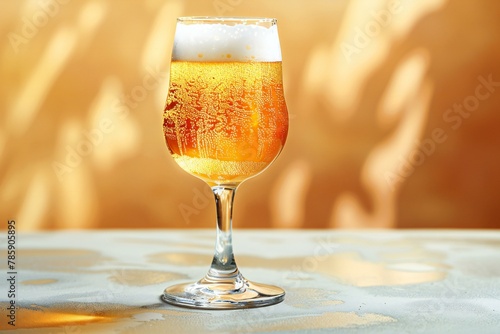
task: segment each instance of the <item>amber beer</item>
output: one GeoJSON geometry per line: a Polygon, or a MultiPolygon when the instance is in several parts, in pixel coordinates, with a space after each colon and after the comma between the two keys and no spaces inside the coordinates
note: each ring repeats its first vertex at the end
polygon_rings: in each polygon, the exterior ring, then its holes
{"type": "Polygon", "coordinates": [[[163,128],[167,145],[172,156],[183,169],[207,182],[211,186],[216,206],[216,242],[214,256],[207,274],[197,282],[176,284],[165,289],[161,300],[174,305],[206,309],[231,309],[261,307],[283,302],[286,292],[279,287],[263,283],[255,283],[245,278],[237,267],[232,246],[232,210],[234,196],[240,182],[261,172],[272,163],[284,146],[288,127],[288,119],[282,84],[281,53],[276,18],[181,17],[177,19],[171,60],[170,83],[164,114],[163,128]]]}
{"type": "Polygon", "coordinates": [[[288,115],[283,93],[281,61],[269,62],[247,61],[230,61],[231,55],[226,54],[227,61],[172,61],[170,71],[170,85],[164,115],[164,134],[170,152],[178,164],[186,171],[201,178],[210,184],[236,184],[263,171],[278,155],[284,146],[287,135],[288,123],[288,115]]]}

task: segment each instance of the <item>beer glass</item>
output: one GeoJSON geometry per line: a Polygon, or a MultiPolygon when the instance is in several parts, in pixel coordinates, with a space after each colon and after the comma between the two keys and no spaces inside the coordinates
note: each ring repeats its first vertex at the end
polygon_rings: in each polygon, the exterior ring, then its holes
{"type": "Polygon", "coordinates": [[[165,108],[163,129],[168,148],[175,161],[187,172],[205,181],[212,189],[215,199],[217,217],[215,254],[207,275],[197,282],[172,286],[165,289],[162,299],[171,304],[196,308],[217,309],[249,308],[270,305],[281,302],[284,298],[285,292],[280,287],[252,282],[244,278],[236,265],[232,244],[232,209],[235,192],[241,182],[260,173],[274,161],[284,146],[288,130],[288,114],[284,98],[282,80],[281,53],[276,20],[269,18],[183,17],[177,19],[171,63],[169,89],[165,108]]]}

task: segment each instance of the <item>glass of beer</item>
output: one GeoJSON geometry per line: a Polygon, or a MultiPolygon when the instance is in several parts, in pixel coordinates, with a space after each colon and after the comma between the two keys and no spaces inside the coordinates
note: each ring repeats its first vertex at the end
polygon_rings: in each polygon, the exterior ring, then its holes
{"type": "Polygon", "coordinates": [[[187,172],[205,181],[211,188],[215,198],[217,223],[215,253],[207,275],[197,282],[172,286],[165,289],[162,299],[171,304],[196,308],[215,309],[229,309],[258,307],[279,303],[284,299],[285,291],[278,287],[249,281],[239,271],[233,254],[232,239],[232,209],[235,192],[240,183],[262,172],[275,160],[284,146],[288,130],[288,115],[283,92],[282,78],[281,53],[276,19],[265,18],[187,17],[177,19],[170,71],[170,84],[165,108],[163,129],[168,148],[175,161],[187,172]]]}

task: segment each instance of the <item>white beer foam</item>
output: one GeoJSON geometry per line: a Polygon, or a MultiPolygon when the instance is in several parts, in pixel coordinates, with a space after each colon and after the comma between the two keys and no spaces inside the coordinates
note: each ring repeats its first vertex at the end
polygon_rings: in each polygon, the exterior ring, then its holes
{"type": "Polygon", "coordinates": [[[218,24],[189,24],[177,23],[172,56],[172,60],[195,61],[237,61],[244,62],[249,61],[270,62],[282,60],[278,34],[277,26],[266,27],[255,25],[248,25],[240,24],[234,25],[218,24]]]}

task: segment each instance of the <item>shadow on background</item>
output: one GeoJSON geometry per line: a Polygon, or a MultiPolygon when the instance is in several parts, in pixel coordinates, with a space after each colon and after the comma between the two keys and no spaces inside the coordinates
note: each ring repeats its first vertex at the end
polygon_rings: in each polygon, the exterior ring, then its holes
{"type": "Polygon", "coordinates": [[[169,61],[176,17],[188,15],[269,16],[278,18],[282,45],[285,89],[291,120],[288,142],[278,160],[263,174],[241,185],[235,203],[235,227],[342,228],[384,227],[411,228],[500,228],[499,194],[500,146],[499,126],[500,82],[500,3],[487,0],[473,2],[440,0],[412,1],[359,0],[319,1],[251,1],[247,0],[181,1],[170,0],[122,1],[21,0],[4,2],[0,15],[2,88],[0,92],[0,217],[16,220],[21,230],[65,228],[114,228],[213,227],[214,205],[208,186],[181,170],[169,155],[162,135],[162,112],[167,90],[169,61]]]}

